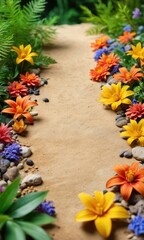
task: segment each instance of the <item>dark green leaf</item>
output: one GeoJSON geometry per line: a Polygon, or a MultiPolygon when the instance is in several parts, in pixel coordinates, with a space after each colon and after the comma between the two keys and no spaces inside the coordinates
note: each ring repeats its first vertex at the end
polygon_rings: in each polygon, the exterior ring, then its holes
{"type": "Polygon", "coordinates": [[[15,181],[10,184],[3,193],[0,194],[0,213],[4,213],[10,206],[14,200],[15,196],[16,197],[18,189],[19,189],[20,180],[19,176],[15,181]]]}
{"type": "Polygon", "coordinates": [[[22,219],[25,221],[30,222],[37,225],[44,225],[52,223],[55,221],[55,218],[52,217],[47,214],[43,213],[35,212],[33,212],[29,214],[22,219]]]}
{"type": "Polygon", "coordinates": [[[3,227],[4,223],[8,221],[8,220],[12,220],[11,219],[9,216],[5,215],[0,215],[0,229],[3,227]]]}
{"type": "Polygon", "coordinates": [[[17,221],[17,222],[21,227],[26,234],[30,236],[36,240],[51,240],[51,239],[45,231],[40,227],[28,222],[21,221],[17,221]]]}
{"type": "Polygon", "coordinates": [[[20,226],[14,222],[10,221],[9,220],[6,224],[5,233],[5,240],[24,240],[26,239],[25,236],[24,232],[21,227],[22,226],[20,226]]]}
{"type": "Polygon", "coordinates": [[[46,196],[48,192],[46,191],[44,192],[36,192],[30,193],[25,196],[20,198],[12,204],[9,210],[8,211],[8,215],[9,215],[14,218],[19,218],[24,216],[32,211],[43,201],[46,196]]]}

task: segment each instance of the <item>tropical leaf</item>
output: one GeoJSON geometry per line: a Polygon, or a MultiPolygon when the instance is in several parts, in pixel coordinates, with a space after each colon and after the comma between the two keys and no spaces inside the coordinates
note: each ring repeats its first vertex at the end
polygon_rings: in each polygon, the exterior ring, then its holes
{"type": "Polygon", "coordinates": [[[21,227],[16,223],[11,221],[7,221],[6,225],[5,226],[5,240],[24,240],[26,239],[25,234],[21,227]]]}
{"type": "Polygon", "coordinates": [[[25,221],[30,222],[36,225],[46,225],[54,222],[55,220],[56,219],[52,217],[47,214],[43,213],[35,212],[31,212],[31,213],[27,215],[22,219],[25,221]]]}

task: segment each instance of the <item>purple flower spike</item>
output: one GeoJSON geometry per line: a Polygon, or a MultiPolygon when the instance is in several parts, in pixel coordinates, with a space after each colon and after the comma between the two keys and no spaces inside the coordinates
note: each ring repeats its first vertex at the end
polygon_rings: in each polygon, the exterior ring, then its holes
{"type": "Polygon", "coordinates": [[[51,201],[45,201],[43,202],[35,209],[39,212],[45,213],[51,216],[54,216],[55,214],[55,207],[53,206],[53,202],[51,201]]]}
{"type": "Polygon", "coordinates": [[[135,18],[140,18],[141,14],[141,12],[139,8],[135,8],[133,12],[133,17],[132,15],[133,20],[135,18]]]}

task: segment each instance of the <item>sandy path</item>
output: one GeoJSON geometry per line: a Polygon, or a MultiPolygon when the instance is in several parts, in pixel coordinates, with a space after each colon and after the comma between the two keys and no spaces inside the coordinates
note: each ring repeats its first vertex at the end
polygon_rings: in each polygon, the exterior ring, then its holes
{"type": "MultiPolygon", "coordinates": [[[[74,218],[75,214],[83,207],[77,196],[79,192],[86,192],[92,194],[96,190],[103,190],[105,187],[105,182],[113,175],[112,168],[116,163],[128,163],[132,160],[128,160],[119,158],[119,152],[128,148],[126,142],[119,137],[119,129],[115,126],[114,113],[104,109],[101,103],[97,102],[100,92],[100,85],[89,80],[89,70],[94,67],[93,54],[90,48],[90,44],[94,37],[89,37],[85,35],[85,30],[89,27],[86,25],[76,25],[74,26],[64,26],[58,28],[58,36],[49,50],[46,53],[56,59],[58,63],[49,67],[49,69],[42,72],[43,77],[49,78],[49,84],[41,88],[41,95],[34,98],[38,100],[39,106],[35,108],[39,113],[34,125],[28,128],[29,134],[27,138],[21,138],[22,143],[30,145],[34,153],[32,158],[39,168],[39,171],[43,178],[44,184],[39,188],[49,190],[49,200],[53,200],[56,207],[57,215],[56,227],[49,231],[55,240],[88,240],[95,239],[100,240],[101,238],[96,232],[93,227],[90,231],[83,227],[81,223],[75,223],[74,218]],[[41,99],[47,96],[51,101],[45,104],[41,99]]],[[[127,239],[124,233],[124,229],[121,231],[117,230],[113,238],[117,240],[127,239]]]]}

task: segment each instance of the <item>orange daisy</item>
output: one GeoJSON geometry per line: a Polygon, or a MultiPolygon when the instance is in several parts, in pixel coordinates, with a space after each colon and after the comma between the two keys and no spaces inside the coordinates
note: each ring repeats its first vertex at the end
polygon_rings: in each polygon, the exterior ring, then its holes
{"type": "Polygon", "coordinates": [[[25,117],[31,124],[33,121],[33,120],[32,116],[29,111],[32,107],[37,105],[38,104],[34,101],[30,101],[30,96],[26,96],[22,98],[23,97],[19,96],[16,99],[16,101],[10,100],[5,100],[5,101],[10,107],[11,108],[6,108],[2,110],[2,114],[3,113],[13,114],[14,116],[14,120],[15,120],[22,116],[25,117]]]}
{"type": "Polygon", "coordinates": [[[132,38],[137,34],[134,32],[124,32],[124,34],[118,37],[118,38],[121,43],[126,44],[130,41],[134,39],[132,38]]]}
{"type": "Polygon", "coordinates": [[[20,78],[22,83],[28,85],[26,86],[30,87],[40,86],[40,78],[38,77],[39,76],[33,73],[26,72],[25,75],[21,74],[20,73],[20,78]]]}
{"type": "Polygon", "coordinates": [[[94,52],[95,51],[101,48],[103,48],[103,47],[108,45],[107,42],[110,38],[107,36],[103,34],[104,35],[102,35],[98,38],[96,39],[94,43],[91,43],[91,49],[92,47],[94,52]]]}
{"type": "Polygon", "coordinates": [[[26,96],[28,94],[28,90],[26,86],[21,83],[20,83],[16,81],[15,81],[11,83],[10,82],[8,88],[7,88],[9,93],[11,97],[16,97],[20,95],[22,96],[26,96]]]}
{"type": "Polygon", "coordinates": [[[119,61],[120,63],[120,59],[116,54],[112,53],[108,54],[110,55],[103,54],[101,58],[98,60],[98,64],[102,66],[103,65],[107,65],[108,68],[111,68],[113,66],[118,65],[119,61]]]}
{"type": "Polygon", "coordinates": [[[113,168],[114,170],[117,174],[113,177],[109,179],[106,183],[106,187],[108,188],[114,186],[120,186],[120,192],[124,200],[128,201],[132,193],[133,188],[134,189],[144,197],[144,168],[138,169],[139,162],[133,162],[130,166],[126,164],[118,165],[117,165],[113,168]]]}
{"type": "Polygon", "coordinates": [[[124,83],[129,83],[133,81],[133,80],[140,81],[140,80],[144,75],[141,71],[140,73],[141,69],[142,68],[137,68],[134,66],[129,70],[131,71],[126,70],[128,69],[124,67],[120,68],[119,69],[120,73],[114,74],[114,76],[113,76],[115,80],[119,80],[124,83]]]}
{"type": "Polygon", "coordinates": [[[110,73],[108,70],[109,70],[109,69],[107,65],[100,66],[98,63],[95,68],[90,70],[90,74],[91,80],[99,82],[102,81],[106,81],[106,77],[111,74],[110,73]]]}

